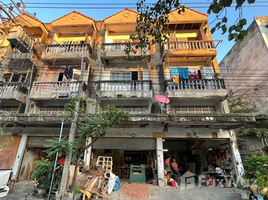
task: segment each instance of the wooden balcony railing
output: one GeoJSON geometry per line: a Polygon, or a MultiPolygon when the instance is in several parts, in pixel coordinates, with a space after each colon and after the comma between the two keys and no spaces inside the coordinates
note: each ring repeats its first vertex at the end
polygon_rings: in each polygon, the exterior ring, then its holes
{"type": "Polygon", "coordinates": [[[80,53],[89,51],[90,54],[92,51],[91,46],[88,44],[49,44],[51,45],[46,45],[45,53],[69,53],[67,52],[74,53],[80,53]]]}
{"type": "Polygon", "coordinates": [[[204,90],[211,89],[213,90],[226,89],[225,84],[223,79],[202,79],[198,80],[179,80],[179,82],[177,83],[169,81],[167,82],[167,86],[169,90],[204,90]]]}
{"type": "Polygon", "coordinates": [[[165,42],[164,45],[164,50],[176,50],[174,51],[183,50],[216,50],[216,48],[214,42],[215,41],[206,41],[200,40],[196,40],[194,41],[188,41],[170,42],[165,42]]]}
{"type": "MultiPolygon", "coordinates": [[[[103,43],[102,46],[102,52],[111,51],[124,51],[126,48],[128,44],[129,43],[103,43]]],[[[149,50],[149,46],[146,47],[142,49],[141,48],[137,48],[135,43],[131,43],[131,45],[134,50],[135,51],[139,52],[143,51],[147,51],[149,50]]]]}
{"type": "Polygon", "coordinates": [[[98,81],[97,83],[97,87],[96,89],[100,91],[138,91],[136,90],[144,91],[148,91],[152,89],[152,82],[150,81],[98,81]]]}
{"type": "Polygon", "coordinates": [[[63,82],[59,81],[55,82],[40,82],[34,81],[32,87],[31,92],[78,92],[79,86],[79,82],[63,82]]]}

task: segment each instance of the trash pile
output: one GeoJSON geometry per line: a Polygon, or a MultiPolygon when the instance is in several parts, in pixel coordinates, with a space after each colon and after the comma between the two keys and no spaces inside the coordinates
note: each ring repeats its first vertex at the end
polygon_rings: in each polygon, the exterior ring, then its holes
{"type": "Polygon", "coordinates": [[[109,193],[110,195],[112,191],[115,191],[119,189],[120,185],[120,178],[102,166],[97,166],[85,173],[81,173],[81,174],[77,176],[76,183],[77,184],[79,188],[81,193],[83,193],[83,199],[84,199],[86,195],[88,199],[92,196],[96,197],[98,196],[104,198],[109,198],[109,193]]]}

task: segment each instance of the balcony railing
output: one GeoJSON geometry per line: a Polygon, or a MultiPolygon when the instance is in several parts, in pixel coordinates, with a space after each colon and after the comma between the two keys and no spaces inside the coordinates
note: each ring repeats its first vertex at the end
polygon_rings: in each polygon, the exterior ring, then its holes
{"type": "Polygon", "coordinates": [[[4,83],[1,85],[0,86],[0,90],[2,98],[4,96],[6,95],[4,93],[18,92],[22,84],[23,83],[17,82],[13,82],[15,83],[10,82],[12,83],[4,83]]]}
{"type": "Polygon", "coordinates": [[[97,90],[104,91],[138,91],[136,90],[144,91],[150,91],[152,86],[151,81],[100,81],[98,82],[97,83],[97,90]]]}
{"type": "Polygon", "coordinates": [[[49,44],[51,45],[46,45],[46,47],[45,52],[48,53],[69,53],[67,52],[74,53],[79,53],[89,51],[91,54],[91,48],[89,44],[49,44]]]}
{"type": "Polygon", "coordinates": [[[223,79],[202,79],[198,80],[179,80],[179,82],[177,83],[169,81],[167,83],[169,91],[170,90],[213,90],[226,89],[225,84],[223,79]]]}
{"type": "MultiPolygon", "coordinates": [[[[123,57],[127,56],[126,52],[125,51],[126,48],[129,43],[106,43],[102,44],[102,56],[109,57],[123,57]]],[[[138,45],[134,43],[130,43],[131,47],[132,48],[134,52],[130,52],[129,55],[134,56],[150,55],[150,51],[149,46],[146,47],[142,49],[142,48],[135,46],[138,45]]]]}
{"type": "Polygon", "coordinates": [[[12,59],[30,59],[30,54],[32,53],[23,53],[17,49],[14,49],[12,53],[12,59]]]}
{"type": "Polygon", "coordinates": [[[34,81],[32,87],[31,92],[78,92],[79,86],[79,82],[63,82],[59,81],[55,82],[38,82],[34,81]]]}
{"type": "Polygon", "coordinates": [[[206,41],[200,40],[197,40],[193,41],[189,41],[171,42],[165,42],[164,45],[164,49],[167,50],[176,50],[174,51],[183,50],[215,50],[216,48],[214,44],[214,41],[206,41]]]}

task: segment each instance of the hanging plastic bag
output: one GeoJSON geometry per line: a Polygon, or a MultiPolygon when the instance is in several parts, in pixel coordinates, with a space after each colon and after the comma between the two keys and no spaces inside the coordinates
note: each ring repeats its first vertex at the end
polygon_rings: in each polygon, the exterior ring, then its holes
{"type": "Polygon", "coordinates": [[[107,172],[109,173],[106,173],[105,178],[109,179],[108,182],[107,187],[108,185],[108,188],[107,193],[110,194],[111,194],[112,190],[113,191],[117,177],[116,175],[111,172],[107,172]]]}

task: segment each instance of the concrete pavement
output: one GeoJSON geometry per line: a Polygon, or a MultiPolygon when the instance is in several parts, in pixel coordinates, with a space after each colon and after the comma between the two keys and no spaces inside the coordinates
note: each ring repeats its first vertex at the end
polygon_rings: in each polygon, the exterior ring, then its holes
{"type": "MultiPolygon", "coordinates": [[[[141,189],[135,191],[135,188],[130,184],[128,182],[122,181],[121,186],[119,190],[110,194],[110,200],[171,200],[236,200],[247,199],[245,198],[241,198],[241,194],[246,195],[247,191],[235,188],[226,188],[212,187],[208,187],[204,185],[201,187],[196,186],[195,188],[181,190],[179,187],[174,188],[170,186],[162,187],[155,186],[150,184],[140,184],[142,188],[146,188],[146,192],[145,196],[136,196],[141,193],[142,193],[141,189]],[[129,192],[125,189],[127,185],[129,192]],[[134,190],[133,192],[129,190],[134,190]]],[[[0,198],[0,200],[41,200],[41,197],[32,196],[33,189],[32,186],[33,186],[28,180],[23,182],[19,182],[15,183],[14,188],[12,193],[8,194],[8,196],[0,198]]]]}

